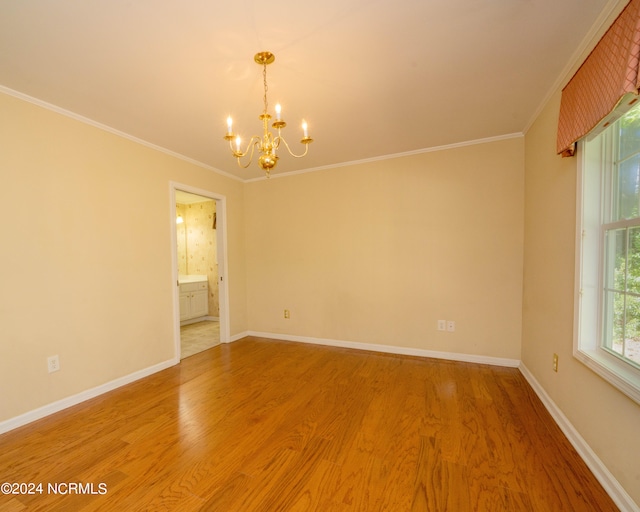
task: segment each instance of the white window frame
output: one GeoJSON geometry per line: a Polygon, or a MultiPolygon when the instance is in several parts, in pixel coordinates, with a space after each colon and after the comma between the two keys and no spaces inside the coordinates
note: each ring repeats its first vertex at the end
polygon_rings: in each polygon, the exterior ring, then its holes
{"type": "Polygon", "coordinates": [[[611,159],[606,156],[607,150],[604,146],[613,144],[611,132],[608,142],[606,136],[596,140],[597,134],[590,137],[587,144],[579,142],[578,163],[576,233],[576,264],[574,308],[574,331],[573,356],[640,405],[640,369],[618,357],[602,347],[603,327],[603,317],[602,310],[604,306],[603,280],[604,238],[603,222],[605,209],[610,209],[612,164],[611,159]],[[593,166],[597,166],[602,170],[598,173],[593,173],[593,166]],[[588,166],[592,171],[587,173],[588,166]]]}

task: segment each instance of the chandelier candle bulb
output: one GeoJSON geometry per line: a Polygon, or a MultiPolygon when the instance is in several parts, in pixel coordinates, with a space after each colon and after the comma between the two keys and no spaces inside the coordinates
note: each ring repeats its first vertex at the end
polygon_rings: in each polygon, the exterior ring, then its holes
{"type": "Polygon", "coordinates": [[[281,106],[279,103],[275,105],[276,116],[276,120],[279,121],[281,120],[281,106]]]}
{"type": "Polygon", "coordinates": [[[227,119],[228,130],[227,132],[228,134],[232,134],[233,133],[232,128],[232,118],[229,116],[227,119]]]}
{"type": "Polygon", "coordinates": [[[239,135],[236,139],[236,150],[239,154],[240,150],[241,144],[241,139],[239,135]]]}
{"type": "Polygon", "coordinates": [[[308,138],[308,126],[306,122],[306,121],[303,120],[302,125],[304,138],[308,138]]]}

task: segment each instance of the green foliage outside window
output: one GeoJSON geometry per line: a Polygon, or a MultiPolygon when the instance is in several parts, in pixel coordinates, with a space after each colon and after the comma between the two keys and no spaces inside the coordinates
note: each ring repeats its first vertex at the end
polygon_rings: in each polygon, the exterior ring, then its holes
{"type": "MultiPolygon", "coordinates": [[[[640,365],[640,285],[640,227],[629,226],[621,228],[612,229],[607,232],[607,241],[609,260],[607,271],[608,278],[605,284],[605,303],[611,305],[613,310],[608,315],[608,333],[605,344],[612,350],[640,365]]],[[[640,217],[640,107],[635,107],[618,121],[618,157],[615,168],[614,188],[613,221],[632,220],[640,217]]]]}

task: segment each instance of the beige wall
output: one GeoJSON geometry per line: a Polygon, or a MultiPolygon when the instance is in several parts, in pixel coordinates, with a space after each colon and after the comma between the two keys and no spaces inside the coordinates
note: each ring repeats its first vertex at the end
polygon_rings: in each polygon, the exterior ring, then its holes
{"type": "Polygon", "coordinates": [[[574,286],[577,158],[562,158],[555,155],[555,141],[560,97],[559,93],[554,96],[526,135],[525,255],[524,282],[522,361],[599,457],[636,502],[640,504],[640,465],[637,458],[640,453],[640,406],[632,401],[571,356],[573,341],[573,308],[574,286]],[[559,354],[559,372],[552,372],[552,358],[554,353],[559,354]]]}
{"type": "Polygon", "coordinates": [[[17,391],[0,394],[0,422],[171,359],[174,355],[172,266],[170,232],[174,217],[169,200],[171,181],[226,196],[231,336],[254,330],[519,359],[522,246],[522,139],[516,139],[260,182],[244,184],[11,96],[0,95],[0,171],[0,211],[5,220],[0,265],[5,270],[0,295],[1,328],[0,389],[17,391]],[[439,318],[457,321],[456,333],[439,333],[434,329],[439,318]],[[58,353],[62,370],[51,375],[46,372],[46,357],[58,353]],[[245,267],[245,242],[251,247],[251,267],[245,267]],[[282,308],[292,309],[292,319],[283,323],[282,308]],[[249,301],[244,290],[252,282],[249,301]]]}
{"type": "Polygon", "coordinates": [[[246,187],[246,214],[249,326],[254,331],[515,359],[520,359],[522,275],[524,138],[506,140],[250,183],[246,187]],[[437,319],[455,320],[456,333],[437,332],[437,319]],[[291,310],[291,319],[284,319],[283,309],[291,310]]]}
{"type": "Polygon", "coordinates": [[[176,221],[170,203],[170,180],[227,196],[228,254],[231,335],[246,331],[243,196],[243,184],[72,119],[0,93],[0,215],[3,220],[0,266],[2,273],[0,297],[0,421],[4,420],[174,358],[174,345],[171,223],[176,221]],[[62,370],[48,375],[46,357],[58,353],[62,370]]]}

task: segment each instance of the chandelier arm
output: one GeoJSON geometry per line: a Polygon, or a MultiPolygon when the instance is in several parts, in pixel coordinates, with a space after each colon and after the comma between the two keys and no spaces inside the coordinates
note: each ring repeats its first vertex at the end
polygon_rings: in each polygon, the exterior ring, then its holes
{"type": "Polygon", "coordinates": [[[239,152],[234,149],[232,144],[230,140],[230,147],[233,154],[236,157],[238,166],[242,168],[248,168],[252,162],[254,153],[256,146],[260,144],[261,141],[259,136],[253,136],[250,140],[244,152],[239,152]],[[241,164],[241,159],[248,155],[249,153],[249,159],[246,165],[241,164]]]}
{"type": "Polygon", "coordinates": [[[237,163],[240,168],[244,168],[244,169],[248,168],[251,164],[252,162],[252,158],[250,159],[249,160],[246,165],[243,165],[241,162],[240,157],[237,157],[237,163]]]}
{"type": "Polygon", "coordinates": [[[289,153],[289,154],[295,158],[301,158],[307,155],[308,151],[309,145],[307,142],[305,145],[305,149],[304,153],[300,154],[299,155],[294,153],[291,149],[285,138],[279,135],[276,139],[278,142],[278,147],[280,142],[283,142],[289,153]]]}
{"type": "Polygon", "coordinates": [[[239,157],[241,158],[245,156],[249,153],[249,149],[251,148],[251,153],[253,153],[255,144],[260,142],[261,140],[259,136],[254,135],[249,141],[244,151],[238,151],[237,146],[235,148],[233,142],[229,139],[229,146],[232,152],[233,156],[237,158],[239,157]]]}

